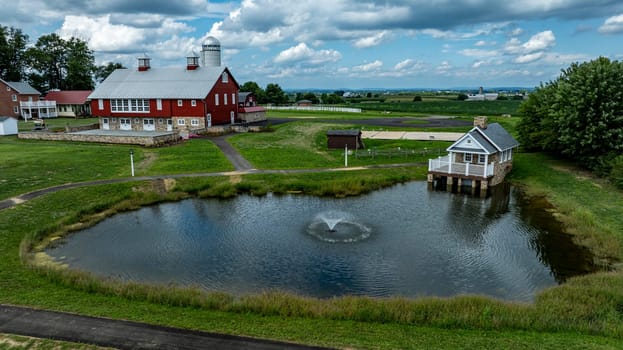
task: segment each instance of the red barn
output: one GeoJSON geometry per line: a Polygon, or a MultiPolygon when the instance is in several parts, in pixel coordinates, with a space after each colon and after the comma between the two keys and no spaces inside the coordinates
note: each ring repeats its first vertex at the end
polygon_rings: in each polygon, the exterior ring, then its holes
{"type": "Polygon", "coordinates": [[[89,95],[92,115],[100,118],[100,129],[109,130],[159,131],[188,130],[198,130],[218,124],[233,124],[237,118],[238,98],[239,85],[228,69],[218,66],[199,66],[199,57],[189,56],[185,67],[169,68],[152,68],[148,57],[139,58],[138,69],[117,69],[89,95]]]}

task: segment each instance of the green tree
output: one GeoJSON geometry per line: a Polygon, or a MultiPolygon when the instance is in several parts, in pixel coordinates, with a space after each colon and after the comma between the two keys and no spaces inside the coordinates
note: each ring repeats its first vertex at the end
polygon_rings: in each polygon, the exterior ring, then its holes
{"type": "Polygon", "coordinates": [[[422,97],[419,95],[415,95],[413,98],[413,102],[420,102],[422,101],[422,97]]]}
{"type": "Polygon", "coordinates": [[[317,95],[313,93],[309,92],[304,94],[303,94],[300,99],[297,96],[297,101],[300,100],[308,100],[312,102],[312,104],[318,104],[320,101],[317,95]]]}
{"type": "Polygon", "coordinates": [[[274,83],[270,83],[266,85],[265,94],[265,103],[270,103],[279,105],[284,104],[288,102],[288,97],[279,85],[274,83]]]}
{"type": "Polygon", "coordinates": [[[243,92],[251,92],[255,95],[257,103],[263,104],[266,103],[266,96],[265,92],[256,82],[252,81],[248,81],[246,82],[240,86],[240,91],[243,92]]]}
{"type": "Polygon", "coordinates": [[[459,93],[457,96],[457,100],[462,101],[467,100],[468,98],[467,94],[463,93],[459,93]]]}
{"type": "Polygon", "coordinates": [[[32,86],[43,92],[53,89],[89,89],[93,88],[93,78],[96,68],[94,64],[93,52],[90,50],[85,42],[79,39],[73,38],[66,40],[53,33],[46,35],[40,37],[34,46],[26,51],[29,63],[32,70],[29,77],[32,86]]]}
{"type": "Polygon", "coordinates": [[[28,36],[22,33],[21,29],[19,29],[12,27],[8,28],[0,25],[0,78],[7,81],[22,81],[25,77],[26,64],[25,59],[26,46],[28,41],[28,36]]]}
{"type": "Polygon", "coordinates": [[[340,95],[333,93],[332,93],[323,98],[323,103],[328,104],[340,104],[344,102],[342,97],[340,95]]]}
{"type": "Polygon", "coordinates": [[[69,90],[90,90],[94,88],[93,76],[96,71],[95,61],[93,53],[88,47],[86,42],[76,38],[72,38],[65,42],[67,43],[66,62],[67,62],[66,75],[63,79],[62,84],[63,88],[69,90]]]}
{"type": "Polygon", "coordinates": [[[623,151],[623,78],[623,63],[616,61],[611,61],[607,58],[601,57],[593,61],[573,64],[562,72],[556,80],[540,87],[522,104],[521,109],[524,115],[518,126],[520,140],[525,146],[525,142],[536,142],[544,150],[559,153],[593,170],[609,171],[613,159],[623,151]]]}
{"type": "Polygon", "coordinates": [[[117,69],[123,69],[127,68],[125,67],[120,63],[117,63],[109,62],[105,65],[101,65],[97,67],[94,74],[95,78],[96,81],[101,83],[103,81],[113,72],[117,69]]]}

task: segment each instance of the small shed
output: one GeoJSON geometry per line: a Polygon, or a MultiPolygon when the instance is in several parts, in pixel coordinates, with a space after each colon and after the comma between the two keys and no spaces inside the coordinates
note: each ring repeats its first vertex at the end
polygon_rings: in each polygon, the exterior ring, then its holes
{"type": "Polygon", "coordinates": [[[14,135],[18,134],[18,130],[17,121],[15,118],[9,117],[0,117],[0,136],[5,135],[14,135]]]}
{"type": "Polygon", "coordinates": [[[364,144],[362,140],[362,132],[359,130],[328,130],[327,133],[327,144],[329,149],[342,149],[346,147],[346,146],[350,149],[360,149],[365,148],[364,144]]]}

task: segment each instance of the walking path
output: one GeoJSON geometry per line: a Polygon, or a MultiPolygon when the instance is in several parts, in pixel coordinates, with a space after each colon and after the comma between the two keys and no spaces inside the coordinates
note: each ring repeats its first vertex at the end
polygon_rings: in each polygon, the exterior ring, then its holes
{"type": "Polygon", "coordinates": [[[121,349],[191,349],[232,350],[236,349],[269,350],[287,349],[300,350],[327,349],[290,343],[188,330],[120,320],[116,320],[83,316],[73,314],[49,311],[5,305],[0,305],[0,333],[4,333],[90,344],[121,349]]]}
{"type": "Polygon", "coordinates": [[[210,140],[216,144],[226,157],[232,164],[236,170],[240,171],[244,171],[253,169],[252,165],[235,149],[232,145],[228,143],[226,139],[229,135],[221,136],[210,138],[210,140]]]}

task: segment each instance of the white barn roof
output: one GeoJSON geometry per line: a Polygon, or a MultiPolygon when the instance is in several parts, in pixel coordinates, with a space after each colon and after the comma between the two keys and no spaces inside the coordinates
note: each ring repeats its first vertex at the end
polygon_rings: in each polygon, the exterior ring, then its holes
{"type": "Polygon", "coordinates": [[[106,79],[89,95],[88,99],[109,99],[136,98],[153,99],[157,98],[172,99],[204,99],[226,70],[230,80],[232,77],[226,67],[203,67],[193,70],[188,70],[184,67],[176,67],[174,68],[151,68],[145,71],[139,71],[135,69],[117,69],[106,79]]]}

